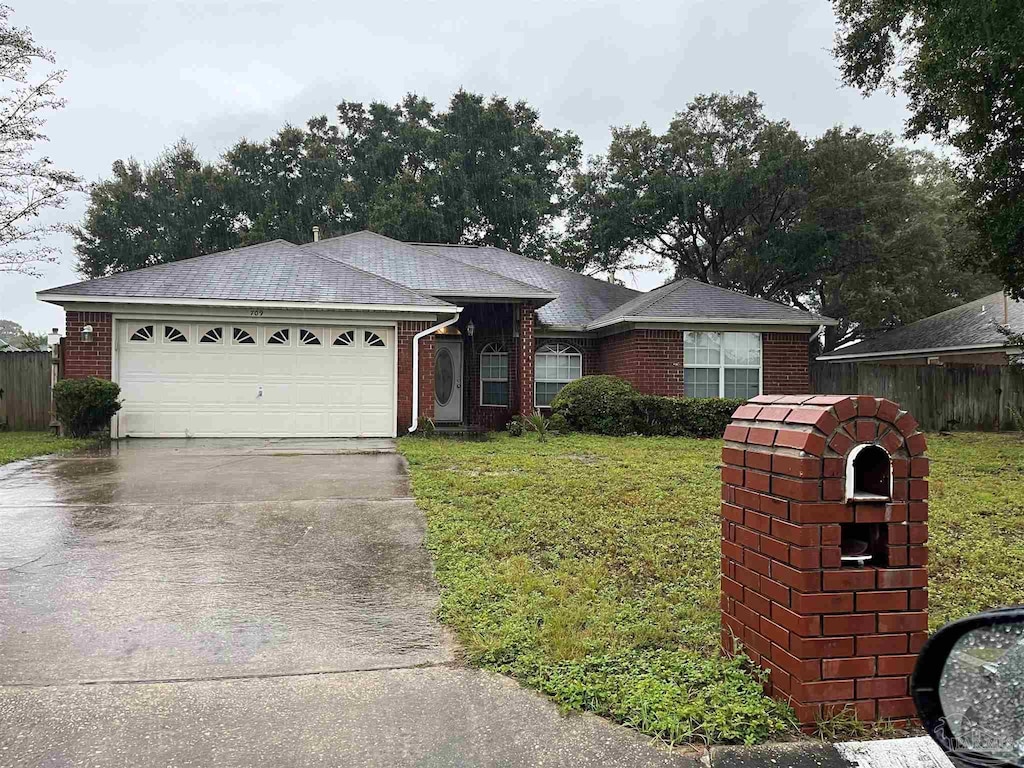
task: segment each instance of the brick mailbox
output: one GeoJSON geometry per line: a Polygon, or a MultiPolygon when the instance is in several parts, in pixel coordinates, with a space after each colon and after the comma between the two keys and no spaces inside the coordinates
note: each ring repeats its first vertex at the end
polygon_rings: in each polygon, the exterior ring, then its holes
{"type": "Polygon", "coordinates": [[[800,396],[758,396],[736,410],[724,436],[722,479],[722,644],[730,654],[739,640],[745,653],[770,673],[770,695],[791,702],[801,723],[809,724],[828,712],[852,705],[860,720],[903,719],[915,715],[908,684],[916,656],[927,636],[927,464],[925,439],[914,418],[893,402],[869,396],[800,396]]]}

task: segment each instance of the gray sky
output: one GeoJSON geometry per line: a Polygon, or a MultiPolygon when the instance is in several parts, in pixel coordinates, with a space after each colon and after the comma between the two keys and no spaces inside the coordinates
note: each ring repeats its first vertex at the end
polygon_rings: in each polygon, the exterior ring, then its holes
{"type": "MultiPolygon", "coordinates": [[[[69,105],[48,120],[49,156],[93,182],[107,175],[113,160],[133,156],[147,162],[180,137],[190,139],[209,160],[240,138],[263,139],[288,122],[300,124],[315,114],[332,114],[339,100],[396,102],[410,90],[443,105],[457,88],[529,101],[546,126],[577,132],[588,154],[605,151],[612,126],[646,122],[659,132],[696,93],[756,90],[771,117],[788,119],[799,132],[813,136],[838,123],[900,133],[906,113],[903,99],[881,94],[867,98],[841,85],[829,48],[836,28],[828,0],[636,0],[622,3],[549,0],[538,2],[490,3],[479,0],[423,0],[415,3],[294,0],[173,2],[61,2],[39,0],[16,7],[12,23],[30,28],[39,43],[54,50],[68,77],[61,91],[69,105]]],[[[41,279],[0,275],[0,315],[35,331],[63,325],[63,311],[34,299],[35,290],[76,281],[70,238],[61,240],[62,263],[49,266],[41,279]]],[[[85,198],[71,201],[62,220],[77,224],[85,209],[85,198]]],[[[647,289],[663,280],[653,273],[638,275],[633,286],[647,289]]]]}

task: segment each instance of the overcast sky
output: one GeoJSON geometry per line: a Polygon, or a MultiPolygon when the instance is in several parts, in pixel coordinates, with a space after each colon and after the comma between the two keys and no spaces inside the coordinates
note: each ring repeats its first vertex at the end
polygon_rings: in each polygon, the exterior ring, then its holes
{"type": "MultiPolygon", "coordinates": [[[[209,160],[242,137],[262,140],[288,122],[300,124],[315,114],[332,114],[339,100],[395,102],[412,91],[443,105],[457,88],[525,100],[539,111],[544,125],[578,133],[588,154],[605,151],[612,126],[646,122],[659,132],[696,93],[756,90],[771,117],[788,119],[801,133],[813,136],[838,123],[900,134],[906,115],[903,99],[881,94],[867,99],[842,85],[829,50],[836,27],[828,0],[639,0],[618,3],[550,0],[491,3],[475,0],[328,2],[301,0],[160,2],[37,2],[16,4],[13,24],[30,27],[38,43],[52,49],[69,75],[61,91],[68,106],[48,120],[49,156],[93,182],[108,175],[112,161],[130,156],[146,161],[183,136],[209,160]]],[[[70,239],[61,239],[62,258],[39,279],[0,275],[0,318],[14,319],[33,331],[64,325],[61,309],[36,301],[34,291],[75,281],[70,239]]],[[[78,223],[85,209],[85,198],[73,200],[63,213],[64,221],[78,223]]],[[[637,276],[633,287],[650,288],[664,279],[651,274],[637,276]]]]}

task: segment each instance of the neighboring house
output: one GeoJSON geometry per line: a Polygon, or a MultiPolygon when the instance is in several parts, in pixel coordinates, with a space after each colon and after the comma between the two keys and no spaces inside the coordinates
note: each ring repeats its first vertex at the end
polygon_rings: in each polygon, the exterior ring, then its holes
{"type": "Polygon", "coordinates": [[[406,432],[423,415],[440,423],[499,429],[513,416],[546,407],[563,385],[586,374],[609,373],[630,380],[640,391],[665,395],[750,397],[759,393],[807,393],[809,338],[829,319],[686,279],[644,294],[491,247],[404,243],[365,231],[299,246],[280,240],[41,291],[38,298],[66,308],[65,376],[106,376],[121,384],[124,404],[113,425],[114,436],[246,436],[390,436],[406,432]]]}
{"type": "Polygon", "coordinates": [[[1024,331],[1024,302],[1014,301],[1001,291],[882,334],[877,337],[839,348],[826,355],[820,356],[818,360],[834,362],[871,362],[908,365],[940,365],[948,363],[987,365],[1008,365],[1011,356],[1022,354],[1020,349],[1011,347],[1006,336],[998,329],[1007,328],[1018,333],[1024,331]]]}
{"type": "Polygon", "coordinates": [[[22,351],[21,349],[0,338],[0,352],[15,352],[22,351]]]}

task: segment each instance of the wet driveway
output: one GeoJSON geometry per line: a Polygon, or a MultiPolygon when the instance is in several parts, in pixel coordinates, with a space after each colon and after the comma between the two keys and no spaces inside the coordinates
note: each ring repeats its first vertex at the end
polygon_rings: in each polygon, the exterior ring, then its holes
{"type": "Polygon", "coordinates": [[[456,662],[455,646],[434,618],[438,595],[423,537],[424,517],[411,500],[404,462],[389,441],[134,440],[78,455],[30,460],[0,468],[0,765],[311,765],[315,764],[418,765],[676,765],[685,759],[596,718],[561,718],[549,703],[502,678],[466,668],[456,662]]]}

